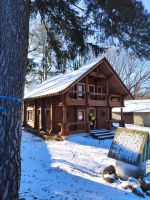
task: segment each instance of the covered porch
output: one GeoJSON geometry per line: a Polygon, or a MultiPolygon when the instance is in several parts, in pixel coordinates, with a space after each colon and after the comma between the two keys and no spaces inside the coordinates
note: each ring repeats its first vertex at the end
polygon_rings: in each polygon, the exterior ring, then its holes
{"type": "MultiPolygon", "coordinates": [[[[61,131],[58,133],[61,135],[68,135],[80,132],[89,132],[89,133],[93,130],[98,130],[105,129],[110,130],[113,128],[113,124],[114,120],[112,118],[112,108],[110,107],[101,107],[77,106],[62,106],[62,122],[60,123],[60,127],[61,131]],[[95,121],[93,126],[91,126],[91,122],[89,118],[90,113],[93,113],[95,117],[95,121]]],[[[118,120],[117,123],[119,123],[119,126],[124,127],[124,121],[123,112],[121,112],[121,120],[118,120]]]]}

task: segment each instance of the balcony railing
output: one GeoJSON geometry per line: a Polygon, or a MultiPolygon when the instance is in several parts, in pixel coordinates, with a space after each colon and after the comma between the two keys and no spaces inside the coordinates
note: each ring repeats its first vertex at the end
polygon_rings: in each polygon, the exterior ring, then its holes
{"type": "Polygon", "coordinates": [[[118,107],[123,106],[123,102],[121,96],[119,95],[115,95],[111,94],[111,95],[99,93],[91,92],[84,92],[74,91],[70,91],[67,93],[66,100],[67,104],[70,105],[83,105],[85,106],[87,104],[91,106],[105,106],[110,105],[112,107],[118,107]]]}
{"type": "Polygon", "coordinates": [[[113,107],[118,107],[123,106],[123,102],[121,96],[119,95],[110,95],[109,98],[109,105],[113,107]]]}
{"type": "Polygon", "coordinates": [[[98,93],[92,92],[90,94],[89,92],[89,97],[88,102],[90,106],[107,106],[107,95],[105,94],[98,93]]]}

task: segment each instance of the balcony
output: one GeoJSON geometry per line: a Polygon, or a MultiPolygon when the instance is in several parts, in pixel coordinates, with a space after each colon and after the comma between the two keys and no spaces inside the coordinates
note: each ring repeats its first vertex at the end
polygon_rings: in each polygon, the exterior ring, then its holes
{"type": "Polygon", "coordinates": [[[105,94],[97,93],[91,92],[93,93],[89,93],[89,95],[88,102],[89,106],[107,106],[107,95],[105,94]]]}
{"type": "Polygon", "coordinates": [[[110,95],[109,98],[109,105],[112,107],[122,107],[123,106],[123,102],[121,96],[119,95],[110,95]]]}
{"type": "Polygon", "coordinates": [[[86,104],[86,92],[72,91],[70,91],[70,92],[66,94],[66,101],[67,105],[74,105],[85,106],[86,104]]]}
{"type": "Polygon", "coordinates": [[[123,102],[121,96],[119,95],[112,95],[114,94],[109,95],[100,93],[90,92],[91,93],[87,92],[71,91],[69,91],[66,95],[66,104],[69,105],[86,106],[86,105],[91,106],[97,107],[98,106],[106,106],[115,107],[119,107],[123,106],[123,102]]]}

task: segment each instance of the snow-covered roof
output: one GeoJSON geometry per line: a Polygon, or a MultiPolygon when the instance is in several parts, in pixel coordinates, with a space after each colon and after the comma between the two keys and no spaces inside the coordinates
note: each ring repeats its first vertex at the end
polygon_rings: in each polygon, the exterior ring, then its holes
{"type": "Polygon", "coordinates": [[[65,74],[61,74],[51,78],[39,85],[30,92],[26,93],[24,98],[26,99],[31,98],[37,97],[44,96],[52,94],[57,94],[64,91],[64,90],[72,84],[78,79],[92,68],[97,64],[101,62],[102,61],[102,57],[100,60],[100,58],[95,60],[94,61],[87,64],[83,66],[77,70],[75,70],[65,74]]]}
{"type": "MultiPolygon", "coordinates": [[[[123,112],[150,112],[150,99],[145,99],[147,100],[126,100],[125,103],[125,107],[123,107],[123,112]]],[[[113,108],[113,110],[111,111],[116,112],[120,112],[120,108],[113,108]]]]}

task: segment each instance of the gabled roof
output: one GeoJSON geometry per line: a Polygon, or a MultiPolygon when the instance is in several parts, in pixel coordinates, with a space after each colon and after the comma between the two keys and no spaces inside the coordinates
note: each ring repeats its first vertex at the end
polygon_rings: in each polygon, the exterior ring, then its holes
{"type": "Polygon", "coordinates": [[[101,58],[94,60],[94,61],[83,66],[77,70],[75,70],[65,74],[61,74],[51,78],[34,88],[32,91],[27,93],[24,98],[26,99],[35,98],[40,98],[48,96],[51,96],[60,95],[66,92],[69,88],[75,84],[83,78],[95,68],[101,64],[101,63],[105,62],[105,63],[117,78],[119,81],[119,82],[126,92],[126,95],[130,96],[132,99],[132,96],[122,81],[118,76],[115,71],[111,66],[108,61],[104,58],[100,59],[101,58]]]}
{"type": "MultiPolygon", "coordinates": [[[[123,107],[123,112],[150,112],[150,99],[146,99],[144,100],[126,100],[124,104],[125,104],[125,107],[123,107]]],[[[113,112],[120,112],[120,108],[113,108],[113,112]]]]}

